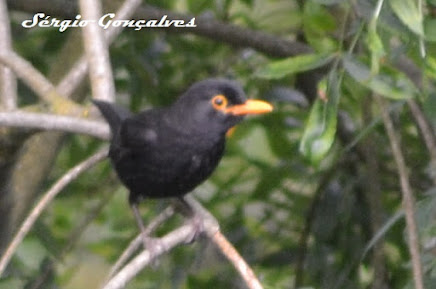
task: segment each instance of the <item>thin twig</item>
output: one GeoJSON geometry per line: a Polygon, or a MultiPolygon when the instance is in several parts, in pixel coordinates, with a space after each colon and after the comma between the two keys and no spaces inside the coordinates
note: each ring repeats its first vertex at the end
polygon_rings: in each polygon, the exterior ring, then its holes
{"type": "Polygon", "coordinates": [[[18,77],[19,77],[40,97],[47,102],[51,100],[50,95],[57,93],[53,85],[36,69],[27,61],[14,52],[12,51],[8,51],[0,53],[0,62],[14,71],[18,77]]]}
{"type": "Polygon", "coordinates": [[[190,239],[192,235],[195,230],[194,224],[186,224],[176,229],[159,239],[159,243],[162,246],[155,246],[153,253],[153,259],[147,249],[143,251],[133,259],[101,288],[106,289],[115,289],[124,288],[127,283],[132,279],[145,267],[154,259],[165,253],[169,251],[176,246],[180,244],[184,244],[186,240],[190,239]]]}
{"type": "MultiPolygon", "coordinates": [[[[432,128],[429,122],[423,113],[420,107],[416,101],[410,98],[407,103],[420,131],[425,144],[429,153],[431,160],[431,164],[433,167],[433,169],[436,169],[436,138],[432,128]]],[[[433,182],[436,186],[436,173],[432,175],[433,179],[433,182]]]]}
{"type": "Polygon", "coordinates": [[[83,233],[88,227],[91,223],[98,215],[111,199],[113,196],[114,191],[113,190],[110,192],[105,194],[98,202],[93,208],[91,208],[84,218],[73,228],[71,232],[67,238],[68,242],[64,245],[60,252],[56,257],[56,259],[52,259],[48,262],[43,265],[39,273],[37,278],[33,280],[31,284],[28,284],[28,289],[36,289],[41,287],[47,280],[51,275],[54,269],[55,262],[59,262],[63,259],[66,254],[72,250],[83,233]]]}
{"type": "Polygon", "coordinates": [[[203,226],[206,234],[211,241],[219,248],[222,253],[232,264],[240,275],[249,289],[259,289],[263,288],[250,266],[246,262],[233,246],[219,230],[219,226],[215,218],[211,215],[209,211],[204,208],[196,199],[189,195],[184,197],[185,202],[194,210],[196,214],[200,214],[204,222],[203,226]]]}
{"type": "MultiPolygon", "coordinates": [[[[108,280],[120,269],[122,265],[126,263],[126,262],[133,254],[142,244],[143,237],[140,233],[135,239],[133,239],[112,267],[110,271],[108,276],[108,280]]],[[[147,235],[151,234],[155,229],[174,214],[174,209],[172,206],[168,206],[168,207],[149,223],[145,230],[147,235]]]]}
{"type": "MultiPolygon", "coordinates": [[[[79,58],[70,70],[63,78],[59,83],[57,87],[59,91],[63,93],[63,95],[70,96],[78,85],[82,82],[85,77],[88,70],[88,63],[85,55],[79,58]]],[[[122,19],[129,19],[139,6],[142,1],[140,0],[126,0],[118,10],[115,14],[114,21],[122,19]]],[[[122,26],[116,27],[110,26],[104,33],[106,40],[108,44],[112,43],[115,39],[121,32],[124,28],[122,26]]]]}
{"type": "Polygon", "coordinates": [[[212,241],[220,250],[223,254],[233,265],[237,270],[241,276],[244,280],[248,288],[253,289],[261,289],[263,288],[253,271],[243,258],[232,245],[219,230],[214,235],[210,237],[212,241]]]}
{"type": "MultiPolygon", "coordinates": [[[[12,71],[7,67],[0,65],[0,95],[1,105],[7,110],[12,110],[16,108],[17,104],[17,97],[16,93],[17,87],[17,83],[16,78],[12,71]]],[[[12,50],[12,42],[11,37],[9,20],[7,7],[6,0],[0,0],[0,54],[7,52],[12,50]]]]}
{"type": "Polygon", "coordinates": [[[48,206],[55,196],[61,192],[64,188],[81,174],[106,157],[108,153],[108,148],[106,147],[72,168],[64,175],[45,193],[41,199],[35,206],[24,221],[10,243],[0,261],[0,276],[2,275],[6,267],[22,240],[31,229],[33,225],[44,209],[48,206]]]}
{"type": "MultiPolygon", "coordinates": [[[[202,228],[206,234],[221,251],[226,258],[232,263],[247,285],[251,289],[259,289],[263,288],[250,267],[220,231],[216,219],[197,201],[191,196],[185,196],[184,200],[196,214],[200,215],[203,222],[202,228]]],[[[107,282],[103,289],[114,289],[123,288],[125,284],[133,278],[146,266],[150,264],[151,260],[148,250],[144,250],[124,267],[112,278],[107,282]]],[[[184,243],[192,238],[192,231],[186,231],[187,228],[195,229],[192,224],[182,226],[164,237],[159,239],[159,243],[163,245],[156,250],[154,258],[168,251],[178,244],[184,243]],[[166,240],[166,238],[175,233],[177,240],[166,240]]],[[[135,240],[131,243],[139,243],[140,241],[135,240]]],[[[134,245],[130,244],[129,247],[138,246],[138,244],[134,245]]],[[[127,249],[130,251],[135,249],[127,249]]]]}
{"type": "Polygon", "coordinates": [[[29,62],[14,52],[9,50],[8,52],[0,53],[0,62],[11,69],[25,83],[43,100],[47,103],[68,110],[64,113],[70,113],[76,115],[82,115],[83,112],[79,105],[60,96],[55,88],[49,80],[43,75],[29,62]]]}
{"type": "Polygon", "coordinates": [[[28,129],[31,128],[35,129],[52,130],[84,134],[105,140],[108,140],[110,134],[108,125],[105,122],[84,119],[76,117],[49,114],[18,111],[12,112],[0,112],[0,126],[19,127],[28,129]]]}
{"type": "MultiPolygon", "coordinates": [[[[92,93],[94,98],[105,100],[111,102],[113,102],[115,98],[115,89],[109,55],[108,46],[105,40],[102,28],[95,22],[93,22],[83,28],[83,40],[86,54],[89,65],[89,73],[91,84],[92,93]]],[[[85,19],[97,21],[102,15],[101,4],[99,0],[79,0],[81,14],[85,19]]]]}
{"type": "Polygon", "coordinates": [[[415,289],[424,289],[422,269],[419,245],[419,239],[415,217],[415,202],[413,192],[409,180],[407,169],[400,145],[400,142],[395,132],[394,126],[387,109],[387,105],[380,95],[375,95],[375,98],[380,108],[384,124],[390,143],[392,151],[398,172],[402,194],[402,199],[406,217],[406,227],[408,239],[408,245],[411,257],[415,289]]]}

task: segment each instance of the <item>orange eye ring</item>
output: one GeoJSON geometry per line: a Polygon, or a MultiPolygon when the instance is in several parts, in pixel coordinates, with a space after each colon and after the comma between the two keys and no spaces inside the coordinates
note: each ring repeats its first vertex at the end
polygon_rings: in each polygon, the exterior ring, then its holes
{"type": "Polygon", "coordinates": [[[225,110],[228,104],[228,102],[227,98],[223,95],[220,94],[213,97],[211,101],[213,107],[217,110],[225,110]]]}

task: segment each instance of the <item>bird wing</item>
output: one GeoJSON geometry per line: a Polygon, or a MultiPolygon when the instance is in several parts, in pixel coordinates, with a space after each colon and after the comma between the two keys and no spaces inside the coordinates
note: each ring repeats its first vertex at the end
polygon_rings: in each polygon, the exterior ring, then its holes
{"type": "Polygon", "coordinates": [[[143,120],[140,120],[136,118],[128,118],[121,124],[120,137],[120,143],[122,147],[129,148],[144,148],[156,145],[158,137],[156,130],[156,128],[143,120]]]}

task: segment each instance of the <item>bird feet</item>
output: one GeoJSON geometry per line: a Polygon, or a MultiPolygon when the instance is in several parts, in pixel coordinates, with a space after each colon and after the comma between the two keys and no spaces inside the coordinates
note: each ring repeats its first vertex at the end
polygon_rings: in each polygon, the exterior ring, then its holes
{"type": "Polygon", "coordinates": [[[163,252],[167,250],[167,249],[161,241],[157,239],[144,234],[142,234],[142,240],[144,248],[144,249],[148,251],[150,256],[150,260],[153,260],[159,255],[163,252]]]}
{"type": "Polygon", "coordinates": [[[186,222],[189,222],[193,228],[192,233],[186,240],[185,244],[190,244],[197,240],[201,235],[204,231],[204,224],[202,219],[200,215],[196,214],[195,214],[186,222]]]}

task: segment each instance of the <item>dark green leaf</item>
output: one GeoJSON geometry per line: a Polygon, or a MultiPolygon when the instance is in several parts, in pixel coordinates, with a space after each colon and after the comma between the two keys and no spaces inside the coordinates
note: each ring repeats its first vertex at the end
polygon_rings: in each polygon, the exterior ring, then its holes
{"type": "Polygon", "coordinates": [[[331,54],[327,55],[323,54],[307,54],[276,61],[270,62],[267,66],[260,69],[256,73],[258,77],[270,79],[281,78],[287,75],[306,71],[317,68],[326,64],[334,58],[335,54],[331,54]]]}
{"type": "Polygon", "coordinates": [[[414,97],[417,93],[417,89],[409,79],[399,72],[393,71],[391,75],[384,74],[372,75],[369,68],[357,60],[350,57],[345,57],[343,61],[344,67],[351,77],[359,83],[377,93],[386,97],[393,99],[406,99],[414,97]]]}
{"type": "Polygon", "coordinates": [[[339,82],[337,73],[333,71],[329,74],[327,92],[327,98],[325,99],[317,98],[311,110],[308,121],[306,125],[300,145],[300,152],[314,164],[318,164],[326,155],[330,149],[333,143],[335,138],[337,119],[337,108],[340,95],[339,88],[340,80],[339,82]]]}
{"type": "Polygon", "coordinates": [[[371,74],[377,74],[379,70],[379,66],[380,60],[385,54],[383,44],[376,30],[376,23],[375,21],[371,21],[371,22],[368,29],[368,33],[366,39],[366,43],[371,53],[371,74]]]}
{"type": "Polygon", "coordinates": [[[398,17],[410,30],[419,35],[422,36],[424,35],[423,28],[423,18],[419,11],[415,0],[390,0],[389,2],[394,12],[398,17]]]}
{"type": "Polygon", "coordinates": [[[432,19],[426,19],[424,22],[425,38],[427,41],[436,42],[436,19],[434,18],[432,19]]]}

